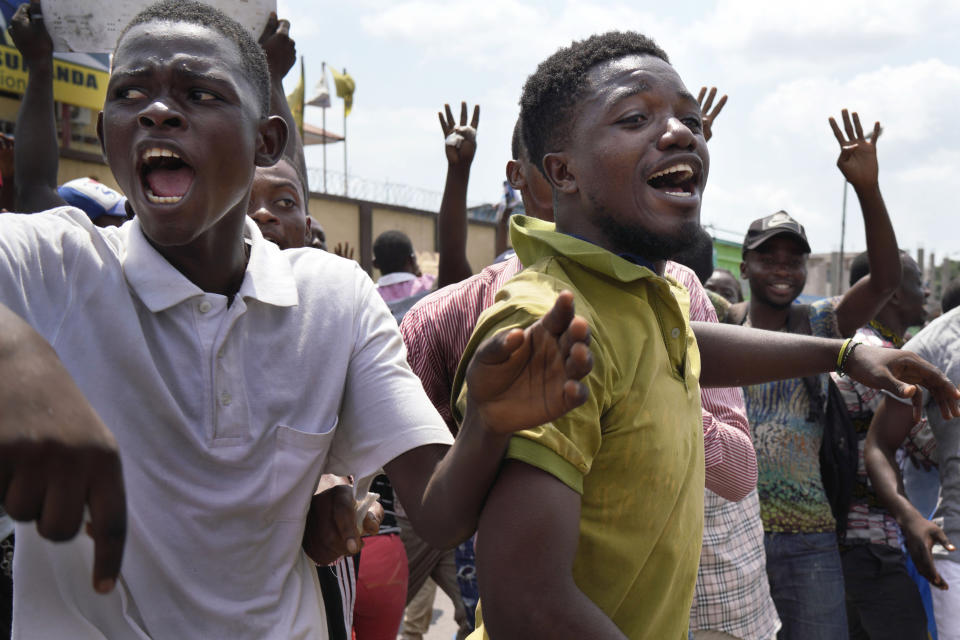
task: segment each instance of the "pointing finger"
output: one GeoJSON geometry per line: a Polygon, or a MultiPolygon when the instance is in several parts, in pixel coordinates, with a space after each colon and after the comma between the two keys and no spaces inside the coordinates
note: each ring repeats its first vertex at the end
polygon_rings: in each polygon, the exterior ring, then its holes
{"type": "Polygon", "coordinates": [[[114,454],[106,460],[100,471],[93,476],[88,491],[87,501],[89,505],[91,519],[89,532],[95,543],[93,577],[95,591],[106,594],[113,589],[121,567],[127,527],[125,498],[120,461],[114,454]]]}

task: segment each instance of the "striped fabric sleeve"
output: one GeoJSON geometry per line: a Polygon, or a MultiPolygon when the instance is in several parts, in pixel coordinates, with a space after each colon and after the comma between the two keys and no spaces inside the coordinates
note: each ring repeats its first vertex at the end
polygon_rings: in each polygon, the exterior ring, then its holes
{"type": "MultiPolygon", "coordinates": [[[[706,476],[705,486],[727,500],[736,501],[743,499],[756,487],[757,475],[756,455],[751,439],[742,393],[739,388],[701,388],[706,476]]],[[[690,294],[690,321],[717,322],[716,312],[699,281],[690,269],[672,262],[667,262],[666,272],[687,288],[690,294]]]]}

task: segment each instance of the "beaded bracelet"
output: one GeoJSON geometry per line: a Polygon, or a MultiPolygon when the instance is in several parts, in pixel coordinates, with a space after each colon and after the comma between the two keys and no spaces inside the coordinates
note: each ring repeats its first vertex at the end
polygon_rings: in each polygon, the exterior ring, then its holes
{"type": "Polygon", "coordinates": [[[854,351],[861,343],[857,342],[852,342],[848,339],[841,351],[837,370],[838,375],[842,377],[846,374],[846,366],[854,351]]]}

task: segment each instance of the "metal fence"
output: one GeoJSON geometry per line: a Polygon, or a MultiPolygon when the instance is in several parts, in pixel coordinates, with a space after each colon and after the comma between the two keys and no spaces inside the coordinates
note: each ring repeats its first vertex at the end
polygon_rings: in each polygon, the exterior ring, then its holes
{"type": "Polygon", "coordinates": [[[325,189],[323,170],[319,168],[308,167],[308,179],[311,191],[335,195],[434,212],[439,210],[443,193],[402,184],[371,180],[352,175],[348,177],[342,172],[327,170],[325,189]]]}

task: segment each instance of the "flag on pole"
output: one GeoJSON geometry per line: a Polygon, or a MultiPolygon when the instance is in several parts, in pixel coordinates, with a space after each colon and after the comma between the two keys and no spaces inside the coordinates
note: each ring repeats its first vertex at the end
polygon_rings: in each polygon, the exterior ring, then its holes
{"type": "Polygon", "coordinates": [[[337,71],[334,67],[331,67],[331,72],[334,80],[337,96],[344,99],[345,116],[350,114],[352,107],[352,101],[355,88],[355,83],[352,77],[346,73],[346,68],[342,74],[337,71]]]}
{"type": "Polygon", "coordinates": [[[302,140],[303,132],[304,98],[305,94],[304,65],[303,59],[301,56],[301,70],[300,79],[296,87],[292,93],[287,96],[287,101],[302,140]]]}
{"type": "Polygon", "coordinates": [[[313,97],[305,103],[308,105],[323,108],[331,108],[331,103],[330,94],[328,88],[324,62],[322,69],[322,73],[320,81],[316,85],[314,98],[313,97]]]}

